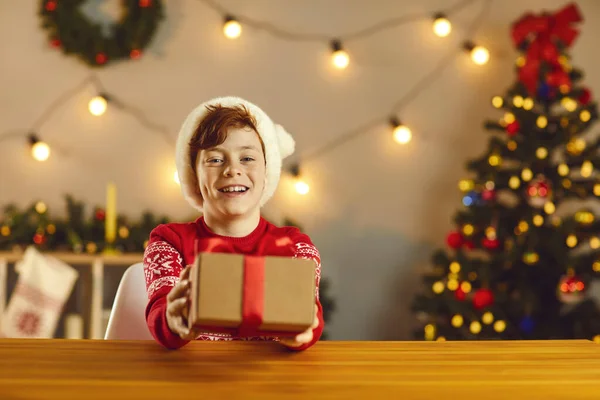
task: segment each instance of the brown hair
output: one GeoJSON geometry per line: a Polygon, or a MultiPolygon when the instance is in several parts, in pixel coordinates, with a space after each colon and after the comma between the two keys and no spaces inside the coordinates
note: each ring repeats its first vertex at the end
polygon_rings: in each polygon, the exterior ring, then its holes
{"type": "MultiPolygon", "coordinates": [[[[229,128],[244,128],[248,127],[258,134],[257,123],[255,118],[244,105],[240,105],[233,107],[224,107],[219,104],[207,106],[207,113],[196,129],[189,143],[190,158],[192,169],[196,172],[196,164],[199,151],[211,148],[222,144],[227,139],[227,132],[229,128]]],[[[265,155],[265,146],[259,134],[259,138],[263,153],[265,155]]]]}

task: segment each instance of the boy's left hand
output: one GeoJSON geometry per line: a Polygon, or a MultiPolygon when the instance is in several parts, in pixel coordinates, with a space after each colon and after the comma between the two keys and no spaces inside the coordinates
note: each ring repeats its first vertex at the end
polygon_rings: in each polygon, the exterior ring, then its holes
{"type": "Polygon", "coordinates": [[[315,305],[315,315],[314,320],[312,326],[305,331],[299,334],[293,338],[281,338],[280,343],[290,347],[299,347],[313,340],[313,330],[318,327],[319,323],[318,316],[318,310],[315,305]]]}

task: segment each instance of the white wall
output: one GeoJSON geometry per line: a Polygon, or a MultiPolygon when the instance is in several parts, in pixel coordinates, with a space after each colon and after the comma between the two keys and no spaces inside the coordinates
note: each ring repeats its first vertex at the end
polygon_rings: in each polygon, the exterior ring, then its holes
{"type": "MultiPolygon", "coordinates": [[[[475,38],[491,49],[491,62],[483,67],[474,66],[464,53],[455,58],[433,84],[403,110],[402,117],[411,127],[416,139],[405,148],[394,144],[384,123],[307,165],[303,171],[311,185],[310,195],[299,199],[285,179],[264,213],[278,219],[288,214],[302,224],[322,252],[324,276],[331,277],[338,308],[329,327],[332,339],[351,340],[408,339],[411,316],[407,308],[415,287],[417,269],[426,269],[432,249],[443,244],[453,214],[461,202],[455,183],[463,176],[465,161],[484,150],[488,135],[481,127],[485,118],[499,116],[489,105],[490,96],[505,90],[515,79],[512,67],[516,54],[510,42],[510,23],[527,11],[522,1],[494,1],[490,13],[475,38]]],[[[352,58],[349,69],[341,72],[330,67],[327,43],[288,42],[246,27],[241,38],[233,42],[222,36],[220,15],[195,0],[168,0],[167,17],[149,53],[139,62],[127,62],[97,71],[108,91],[148,112],[155,121],[170,128],[173,140],[185,115],[200,102],[215,96],[237,94],[258,104],[296,136],[298,155],[309,154],[334,137],[376,118],[385,118],[391,107],[453,47],[459,45],[466,26],[480,10],[482,2],[477,2],[455,16],[452,36],[443,40],[433,36],[429,22],[416,22],[346,44],[352,58]]],[[[52,208],[63,208],[63,193],[70,193],[90,204],[104,204],[106,181],[116,181],[120,211],[136,217],[145,208],[180,219],[196,217],[184,201],[173,179],[173,148],[159,136],[141,127],[136,120],[114,108],[98,119],[87,112],[87,102],[94,93],[91,86],[59,109],[39,133],[56,151],[45,164],[32,161],[23,139],[0,140],[0,205],[15,201],[24,205],[41,198],[52,208]]],[[[90,73],[82,64],[48,48],[36,14],[38,1],[0,2],[0,131],[27,128],[51,102],[90,73]]],[[[218,3],[240,14],[281,25],[299,32],[322,32],[333,35],[362,28],[391,16],[421,13],[454,3],[448,0],[298,1],[254,0],[222,0],[218,3]]],[[[579,1],[586,19],[573,51],[574,63],[591,75],[585,79],[594,94],[600,94],[600,79],[596,38],[600,35],[600,1],[579,1]]],[[[554,11],[566,1],[528,1],[526,5],[536,12],[543,6],[554,11]]],[[[113,0],[89,3],[111,16],[118,8],[113,0]]]]}

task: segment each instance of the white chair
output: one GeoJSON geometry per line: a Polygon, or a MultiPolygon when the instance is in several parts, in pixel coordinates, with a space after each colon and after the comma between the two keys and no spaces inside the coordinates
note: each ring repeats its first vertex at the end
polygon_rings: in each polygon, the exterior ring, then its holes
{"type": "Polygon", "coordinates": [[[105,336],[105,340],[154,340],[147,326],[145,318],[145,310],[148,300],[146,292],[144,271],[143,270],[143,263],[139,262],[129,267],[125,272],[119,284],[109,319],[105,336]]]}

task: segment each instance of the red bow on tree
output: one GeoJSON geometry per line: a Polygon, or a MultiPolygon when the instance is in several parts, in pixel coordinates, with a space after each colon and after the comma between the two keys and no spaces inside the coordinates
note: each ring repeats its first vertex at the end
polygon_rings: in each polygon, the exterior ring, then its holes
{"type": "Polygon", "coordinates": [[[546,78],[546,82],[552,86],[571,85],[571,81],[568,75],[561,66],[558,60],[560,54],[555,41],[561,41],[565,46],[570,47],[580,32],[571,25],[583,20],[576,5],[573,2],[554,14],[545,14],[538,16],[528,13],[512,25],[512,38],[514,43],[518,48],[526,39],[532,38],[527,51],[525,64],[520,68],[519,75],[520,80],[531,94],[535,94],[541,62],[546,61],[551,65],[551,70],[546,78]]]}

